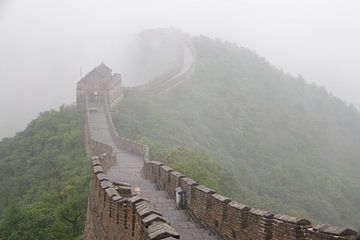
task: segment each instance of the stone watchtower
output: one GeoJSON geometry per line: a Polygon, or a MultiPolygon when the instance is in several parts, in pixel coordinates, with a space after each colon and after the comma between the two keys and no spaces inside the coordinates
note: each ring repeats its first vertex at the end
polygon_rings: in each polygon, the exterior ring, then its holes
{"type": "Polygon", "coordinates": [[[77,83],[76,102],[77,106],[84,106],[87,97],[91,98],[95,96],[99,98],[103,98],[105,102],[109,104],[110,108],[112,108],[122,100],[123,96],[121,75],[117,73],[112,74],[112,70],[104,64],[102,63],[96,67],[88,73],[77,83]]]}

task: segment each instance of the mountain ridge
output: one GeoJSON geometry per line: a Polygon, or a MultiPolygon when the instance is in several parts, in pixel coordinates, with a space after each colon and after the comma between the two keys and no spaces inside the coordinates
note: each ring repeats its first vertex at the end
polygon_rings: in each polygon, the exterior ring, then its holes
{"type": "Polygon", "coordinates": [[[309,84],[300,77],[295,78],[275,68],[264,59],[253,52],[230,43],[203,37],[194,37],[192,41],[196,48],[198,59],[195,63],[195,70],[188,80],[169,93],[159,96],[149,96],[131,88],[125,91],[125,100],[114,114],[115,123],[122,134],[131,138],[139,139],[144,136],[168,146],[184,145],[206,152],[213,160],[232,171],[241,190],[231,196],[248,204],[267,209],[310,218],[318,221],[355,226],[360,224],[354,211],[359,205],[360,188],[356,182],[360,180],[355,166],[359,166],[360,153],[357,148],[360,138],[360,119],[359,112],[339,99],[331,95],[323,88],[309,84]]]}

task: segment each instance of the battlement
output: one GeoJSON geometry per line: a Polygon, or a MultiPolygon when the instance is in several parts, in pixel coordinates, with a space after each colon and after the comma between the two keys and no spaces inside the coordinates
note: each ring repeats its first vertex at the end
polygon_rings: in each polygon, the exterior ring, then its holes
{"type": "MultiPolygon", "coordinates": [[[[108,166],[112,158],[106,157],[111,155],[111,152],[106,152],[105,155],[92,157],[92,173],[90,185],[91,193],[89,201],[91,204],[89,211],[94,225],[97,225],[92,230],[92,235],[94,239],[126,239],[179,239],[179,234],[169,225],[169,221],[163,217],[159,211],[148,201],[136,195],[129,195],[125,196],[120,194],[122,186],[118,187],[109,181],[105,174],[102,166],[108,166]]],[[[103,149],[97,147],[97,150],[107,150],[107,147],[103,149]]]]}
{"type": "Polygon", "coordinates": [[[312,226],[311,222],[306,219],[293,217],[281,214],[276,214],[250,207],[221,195],[174,170],[162,163],[157,161],[151,161],[148,146],[134,142],[129,139],[119,136],[114,126],[109,112],[106,113],[110,128],[116,143],[120,146],[129,151],[142,155],[144,162],[144,177],[157,184],[171,195],[174,195],[176,187],[181,187],[186,193],[186,207],[197,220],[223,238],[235,240],[242,239],[262,239],[267,240],[274,239],[278,240],[293,239],[308,239],[316,240],[325,239],[329,240],[350,239],[354,239],[357,233],[351,229],[332,226],[312,226]]]}
{"type": "Polygon", "coordinates": [[[91,157],[91,168],[92,170],[90,184],[90,193],[88,206],[86,228],[84,236],[85,239],[123,239],[146,240],[171,239],[179,239],[179,235],[174,228],[171,227],[168,220],[164,218],[160,212],[148,201],[132,193],[130,184],[110,182],[106,174],[107,170],[115,163],[115,158],[112,146],[94,140],[90,131],[88,120],[89,114],[87,110],[86,136],[88,153],[97,155],[91,157]]]}
{"type": "Polygon", "coordinates": [[[150,160],[147,146],[140,144],[135,148],[133,142],[124,145],[127,149],[144,155],[144,176],[151,181],[158,183],[166,191],[174,195],[175,187],[181,187],[186,193],[186,207],[197,219],[200,222],[211,229],[225,239],[265,239],[311,239],[315,240],[326,239],[330,240],[337,239],[354,239],[357,233],[353,230],[346,228],[325,225],[313,226],[310,221],[306,219],[293,217],[281,214],[275,214],[265,211],[247,206],[243,204],[216,193],[215,191],[204,186],[159,162],[150,160]]]}
{"type": "MultiPolygon", "coordinates": [[[[313,226],[309,220],[270,212],[250,207],[221,195],[191,179],[160,162],[151,160],[148,146],[130,140],[119,135],[113,123],[110,112],[111,105],[110,98],[105,97],[102,103],[106,106],[104,112],[107,125],[114,143],[118,147],[141,156],[143,160],[143,166],[142,177],[156,184],[162,190],[168,192],[169,196],[175,196],[175,188],[181,188],[185,193],[185,210],[197,221],[223,239],[238,240],[242,239],[263,240],[287,240],[291,239],[312,240],[337,240],[354,239],[357,233],[351,229],[325,225],[313,226]]],[[[84,239],[176,239],[181,237],[159,211],[147,200],[133,194],[128,195],[120,194],[121,186],[116,189],[116,185],[108,180],[106,172],[115,162],[114,147],[94,140],[90,131],[88,121],[86,135],[88,153],[98,155],[91,160],[92,171],[86,228],[84,239]]],[[[88,98],[92,91],[86,91],[85,106],[88,110],[88,98]]],[[[88,120],[90,111],[86,111],[88,120]]]]}

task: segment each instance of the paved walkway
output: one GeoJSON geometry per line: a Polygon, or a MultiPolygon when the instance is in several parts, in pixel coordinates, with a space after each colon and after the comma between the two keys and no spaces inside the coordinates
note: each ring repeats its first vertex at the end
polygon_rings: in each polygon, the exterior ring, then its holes
{"type": "Polygon", "coordinates": [[[130,183],[134,187],[140,187],[141,193],[140,192],[141,197],[150,200],[166,219],[167,218],[180,235],[180,238],[186,240],[197,240],[218,239],[218,237],[212,235],[209,231],[205,229],[199,224],[193,221],[184,210],[177,209],[174,200],[170,199],[166,191],[158,190],[154,184],[147,180],[142,178],[141,172],[143,165],[143,161],[141,157],[132,153],[130,153],[114,145],[105,116],[103,107],[97,105],[98,112],[94,113],[90,113],[89,122],[91,134],[95,140],[112,146],[116,155],[117,164],[109,169],[106,174],[110,181],[118,181],[130,183]]]}

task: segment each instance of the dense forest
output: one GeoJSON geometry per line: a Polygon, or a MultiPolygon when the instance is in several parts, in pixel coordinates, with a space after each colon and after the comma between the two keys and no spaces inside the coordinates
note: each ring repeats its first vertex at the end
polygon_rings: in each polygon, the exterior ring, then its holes
{"type": "Polygon", "coordinates": [[[358,228],[360,224],[360,147],[360,114],[355,108],[346,104],[321,87],[306,82],[301,76],[293,77],[276,68],[254,52],[231,43],[214,40],[204,37],[196,37],[192,39],[197,51],[197,58],[193,72],[188,80],[172,91],[158,95],[145,95],[140,89],[132,88],[126,89],[124,101],[113,114],[114,121],[121,134],[149,144],[153,159],[165,161],[173,167],[239,201],[248,205],[282,213],[309,218],[315,223],[320,222],[358,228]]]}
{"type": "Polygon", "coordinates": [[[0,144],[0,239],[15,240],[26,240],[79,239],[84,226],[88,191],[89,187],[88,168],[84,155],[83,116],[74,105],[69,106],[63,106],[57,111],[50,111],[42,113],[34,120],[28,126],[24,131],[17,133],[15,137],[3,139],[0,144]]]}

